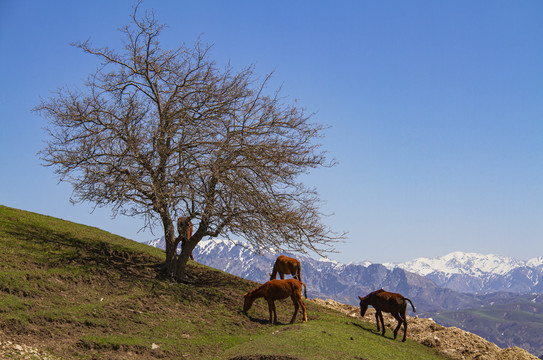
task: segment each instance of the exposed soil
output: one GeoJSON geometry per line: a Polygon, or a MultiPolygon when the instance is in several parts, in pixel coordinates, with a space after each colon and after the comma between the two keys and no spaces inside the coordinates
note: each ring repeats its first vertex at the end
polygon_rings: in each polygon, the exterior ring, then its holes
{"type": "MultiPolygon", "coordinates": [[[[494,344],[474,334],[467,332],[455,327],[444,327],[429,319],[413,317],[408,317],[408,328],[407,337],[424,345],[435,349],[447,355],[452,359],[461,360],[539,360],[537,357],[520,348],[516,347],[503,349],[494,344]]],[[[360,309],[357,307],[340,303],[332,300],[313,299],[316,303],[333,309],[346,314],[352,317],[360,319],[360,309]]],[[[375,324],[375,310],[369,307],[363,319],[361,320],[375,324]]],[[[396,326],[397,322],[391,315],[383,313],[386,327],[392,329],[396,326]]],[[[403,325],[397,336],[403,336],[403,325]]]]}
{"type": "Polygon", "coordinates": [[[230,360],[296,360],[299,358],[289,356],[267,355],[252,355],[248,356],[239,356],[229,359],[230,360]]]}
{"type": "MultiPolygon", "coordinates": [[[[17,343],[7,340],[0,340],[0,358],[5,359],[12,359],[45,360],[60,360],[60,358],[54,356],[46,352],[33,347],[22,344],[17,343]]],[[[5,338],[0,329],[0,338],[5,338]]]]}

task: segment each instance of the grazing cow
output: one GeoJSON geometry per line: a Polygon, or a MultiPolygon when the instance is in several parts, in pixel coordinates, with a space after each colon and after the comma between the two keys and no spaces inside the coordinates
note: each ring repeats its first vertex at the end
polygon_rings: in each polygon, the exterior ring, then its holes
{"type": "MultiPolygon", "coordinates": [[[[300,281],[302,281],[301,276],[301,264],[297,259],[289,257],[283,255],[279,255],[274,264],[272,273],[270,275],[270,280],[273,280],[277,278],[277,273],[279,273],[280,278],[284,279],[285,274],[289,274],[300,281]]],[[[306,299],[307,297],[306,288],[305,290],[304,295],[306,299]]]]}
{"type": "Polygon", "coordinates": [[[263,297],[268,302],[269,312],[269,322],[272,323],[272,313],[273,315],[273,323],[277,323],[277,317],[275,304],[275,300],[285,299],[291,297],[295,308],[290,324],[294,323],[300,306],[302,307],[303,315],[303,322],[307,321],[306,309],[302,299],[302,284],[305,288],[305,284],[296,279],[278,280],[273,279],[269,281],[257,288],[243,295],[244,297],[244,303],[243,312],[247,313],[256,299],[263,297]]]}
{"type": "Polygon", "coordinates": [[[400,294],[388,292],[382,289],[380,289],[369,294],[363,298],[359,296],[360,302],[361,316],[364,316],[368,306],[369,305],[373,306],[376,311],[375,318],[376,316],[377,330],[379,333],[380,329],[379,319],[382,327],[382,335],[385,336],[385,329],[382,311],[390,313],[398,322],[398,324],[394,331],[394,339],[396,339],[399,328],[400,329],[402,322],[404,325],[404,336],[402,341],[406,341],[407,325],[406,316],[407,300],[411,305],[414,312],[416,312],[415,308],[410,299],[406,298],[400,294]]]}
{"type": "MultiPolygon", "coordinates": [[[[178,234],[178,235],[181,239],[181,244],[182,250],[185,245],[186,241],[187,241],[191,238],[193,231],[193,225],[191,221],[188,217],[180,217],[177,222],[178,234]]],[[[190,258],[192,260],[194,260],[193,256],[191,251],[190,258]]]]}

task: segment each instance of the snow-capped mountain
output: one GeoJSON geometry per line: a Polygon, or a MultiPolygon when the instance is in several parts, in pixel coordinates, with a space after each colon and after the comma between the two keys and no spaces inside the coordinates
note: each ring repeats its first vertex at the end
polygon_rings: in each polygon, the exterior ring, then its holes
{"type": "Polygon", "coordinates": [[[526,262],[526,266],[532,267],[537,269],[541,271],[543,271],[543,256],[540,256],[529,260],[526,262]]]}
{"type": "MultiPolygon", "coordinates": [[[[309,278],[314,296],[327,296],[343,302],[353,303],[357,296],[381,287],[394,291],[407,293],[414,292],[422,294],[423,290],[413,290],[418,286],[447,288],[461,293],[474,294],[484,294],[503,291],[521,294],[534,293],[543,293],[543,256],[524,261],[503,256],[458,252],[454,252],[447,255],[434,258],[420,258],[402,263],[373,264],[366,261],[357,263],[343,264],[325,259],[318,260],[298,255],[293,255],[302,262],[302,279],[309,278]]],[[[271,251],[258,255],[248,243],[219,240],[202,240],[194,250],[195,259],[202,263],[244,278],[259,282],[267,281],[277,254],[271,251]]],[[[164,249],[164,239],[149,240],[148,244],[164,249]]],[[[454,308],[461,300],[457,299],[451,302],[450,307],[454,308]]],[[[433,302],[428,299],[421,299],[426,302],[433,302]]]]}
{"type": "Polygon", "coordinates": [[[414,260],[397,264],[388,263],[383,265],[390,269],[398,267],[425,277],[432,280],[438,285],[462,292],[475,293],[486,293],[502,291],[521,293],[543,292],[543,256],[526,261],[519,260],[509,257],[494,255],[485,255],[474,253],[454,252],[444,256],[433,258],[418,258],[414,260]]]}
{"type": "Polygon", "coordinates": [[[390,267],[400,267],[416,273],[425,276],[433,272],[440,272],[452,275],[457,274],[476,276],[487,274],[503,275],[518,267],[525,266],[526,262],[507,257],[492,255],[485,255],[474,253],[454,252],[444,256],[433,258],[418,258],[414,260],[398,264],[394,264],[386,263],[385,266],[390,267]]]}
{"type": "MultiPolygon", "coordinates": [[[[530,293],[543,293],[543,256],[524,261],[509,257],[494,255],[485,255],[474,253],[454,252],[446,255],[434,258],[418,258],[414,260],[402,263],[373,264],[367,261],[348,264],[343,264],[327,260],[315,260],[304,256],[303,266],[310,266],[308,273],[318,272],[323,273],[335,272],[339,275],[352,272],[364,272],[371,268],[382,267],[389,272],[399,269],[407,272],[416,274],[430,280],[440,287],[450,289],[464,293],[476,293],[483,294],[503,291],[523,294],[530,293]]],[[[202,263],[254,281],[263,282],[267,280],[274,260],[277,255],[271,251],[265,253],[261,256],[257,256],[253,248],[248,243],[217,240],[205,240],[200,242],[194,251],[196,258],[202,263]]],[[[149,245],[165,249],[164,238],[148,241],[149,245]]],[[[381,285],[371,282],[364,288],[369,290],[373,287],[381,285]]],[[[319,288],[325,289],[330,286],[323,283],[319,288]]]]}

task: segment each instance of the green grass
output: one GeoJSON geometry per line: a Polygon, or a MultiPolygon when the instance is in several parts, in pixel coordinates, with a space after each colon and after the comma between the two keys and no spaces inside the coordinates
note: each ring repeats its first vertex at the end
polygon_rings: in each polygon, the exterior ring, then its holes
{"type": "Polygon", "coordinates": [[[294,325],[288,324],[293,310],[290,300],[278,303],[279,326],[267,324],[268,310],[263,300],[257,300],[247,316],[241,310],[243,294],[258,285],[193,262],[188,263],[193,284],[178,284],[155,279],[164,257],[163,251],[93,228],[45,216],[0,206],[0,342],[3,336],[50,352],[65,359],[229,359],[239,356],[261,355],[290,356],[301,359],[445,359],[442,355],[413,341],[392,340],[390,332],[385,338],[375,333],[375,326],[340,314],[306,300],[309,322],[300,323],[301,314],[294,325]]]}
{"type": "Polygon", "coordinates": [[[227,359],[236,355],[249,355],[257,353],[267,355],[276,354],[279,346],[283,354],[306,359],[351,359],[355,358],[364,359],[436,359],[436,353],[430,349],[422,348],[420,344],[410,341],[403,343],[401,341],[392,339],[392,333],[387,333],[387,337],[382,337],[376,334],[374,324],[363,323],[355,319],[338,316],[334,313],[318,312],[316,316],[307,323],[288,326],[271,327],[261,334],[253,337],[249,341],[227,351],[215,359],[227,359]]]}

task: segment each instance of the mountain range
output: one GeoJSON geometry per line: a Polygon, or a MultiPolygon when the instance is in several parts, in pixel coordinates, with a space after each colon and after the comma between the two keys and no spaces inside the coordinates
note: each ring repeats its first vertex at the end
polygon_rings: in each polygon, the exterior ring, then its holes
{"type": "Polygon", "coordinates": [[[518,260],[513,258],[489,254],[485,255],[474,253],[454,252],[444,256],[433,258],[418,258],[414,260],[397,264],[388,263],[384,264],[387,268],[392,269],[397,267],[425,277],[433,281],[439,286],[462,292],[483,294],[504,291],[518,293],[543,293],[543,257],[537,257],[526,261],[518,260]]]}
{"type": "MultiPolygon", "coordinates": [[[[502,256],[457,252],[433,259],[419,258],[409,262],[394,264],[390,263],[382,264],[367,262],[345,264],[321,258],[317,260],[307,256],[284,254],[300,259],[302,266],[302,280],[308,285],[308,292],[313,297],[329,298],[348,304],[357,305],[358,297],[380,288],[401,293],[417,301],[424,312],[433,313],[443,310],[454,310],[484,306],[497,301],[503,303],[520,294],[543,293],[543,257],[522,261],[502,256]],[[484,294],[502,293],[498,299],[484,294]]],[[[195,259],[204,264],[247,279],[262,283],[268,280],[275,258],[280,254],[270,250],[259,254],[246,242],[211,239],[201,241],[193,252],[195,259]]],[[[164,248],[164,239],[160,238],[147,242],[152,246],[164,248]]]]}

